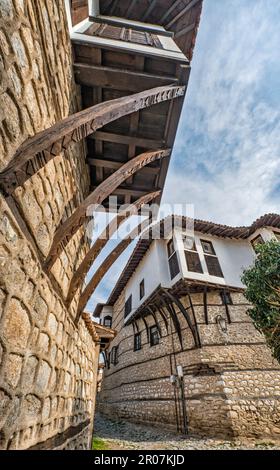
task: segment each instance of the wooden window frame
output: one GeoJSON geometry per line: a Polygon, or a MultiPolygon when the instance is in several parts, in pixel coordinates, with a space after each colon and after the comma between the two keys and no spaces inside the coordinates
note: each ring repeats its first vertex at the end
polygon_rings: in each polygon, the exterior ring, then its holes
{"type": "Polygon", "coordinates": [[[171,279],[172,281],[180,272],[180,268],[177,253],[175,249],[174,240],[172,237],[168,242],[167,245],[167,251],[168,259],[169,271],[171,279]],[[170,247],[174,248],[172,249],[174,250],[170,250],[170,247]]]}
{"type": "Polygon", "coordinates": [[[141,332],[139,332],[134,335],[134,352],[140,351],[142,348],[142,339],[141,332]]]}
{"type": "Polygon", "coordinates": [[[200,242],[203,250],[205,261],[207,266],[208,274],[215,277],[224,278],[224,276],[219,259],[214,248],[213,242],[209,240],[201,239],[200,242]],[[206,252],[203,244],[206,243],[210,245],[212,253],[209,253],[207,250],[206,252]],[[209,262],[213,260],[215,260],[216,265],[214,270],[212,269],[211,262],[209,262]]]}
{"type": "Polygon", "coordinates": [[[104,317],[103,322],[103,326],[110,328],[112,327],[112,316],[110,315],[108,315],[104,317]],[[110,326],[106,325],[106,320],[107,322],[110,318],[110,326]]]}
{"type": "Polygon", "coordinates": [[[150,344],[151,347],[157,346],[160,342],[160,336],[158,328],[156,325],[152,325],[149,330],[150,344]],[[157,337],[157,338],[155,342],[155,335],[154,337],[155,332],[157,337]],[[154,333],[153,331],[154,329],[154,333]]]}
{"type": "Polygon", "coordinates": [[[132,293],[128,298],[125,303],[125,310],[124,317],[126,318],[132,311],[132,293]]]}
{"type": "Polygon", "coordinates": [[[139,295],[141,301],[145,296],[145,281],[143,278],[141,282],[140,281],[139,290],[139,295]]]}
{"type": "Polygon", "coordinates": [[[191,248],[186,248],[185,244],[183,239],[184,246],[184,250],[185,256],[188,272],[192,273],[203,274],[205,274],[204,273],[201,261],[197,248],[195,240],[195,238],[190,236],[184,235],[185,238],[193,239],[193,244],[191,248]],[[190,260],[191,255],[194,259],[194,255],[196,257],[196,261],[190,260]],[[197,265],[198,269],[192,269],[192,265],[193,266],[197,265]]]}
{"type": "Polygon", "coordinates": [[[223,304],[224,305],[233,305],[233,302],[232,297],[230,292],[226,291],[221,291],[220,294],[223,304]]]}
{"type": "Polygon", "coordinates": [[[114,346],[111,351],[110,354],[110,361],[112,365],[116,366],[118,364],[119,360],[118,356],[119,350],[119,346],[114,346]]]}

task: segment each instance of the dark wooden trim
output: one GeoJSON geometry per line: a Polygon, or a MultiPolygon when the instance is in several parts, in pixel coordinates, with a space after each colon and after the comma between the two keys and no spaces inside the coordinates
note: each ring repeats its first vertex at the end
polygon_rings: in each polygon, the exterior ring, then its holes
{"type": "Polygon", "coordinates": [[[155,88],[136,94],[101,103],[74,114],[69,117],[62,120],[48,129],[37,134],[23,143],[16,153],[12,160],[0,174],[0,187],[5,195],[12,194],[18,186],[21,186],[51,160],[56,156],[62,153],[74,142],[78,142],[84,139],[105,125],[120,118],[159,103],[181,97],[185,95],[186,86],[166,86],[155,88]]]}
{"type": "Polygon", "coordinates": [[[159,323],[157,319],[155,311],[153,311],[153,310],[149,305],[147,308],[150,313],[152,316],[159,333],[160,337],[161,339],[162,337],[162,331],[159,323]]]}
{"type": "Polygon", "coordinates": [[[157,140],[126,135],[112,133],[108,132],[98,131],[88,137],[91,139],[96,140],[100,140],[106,142],[129,145],[135,145],[136,147],[140,147],[146,149],[157,149],[163,147],[165,144],[165,140],[157,140]]]}
{"type": "Polygon", "coordinates": [[[76,426],[72,426],[65,431],[54,436],[50,438],[43,442],[37,444],[27,449],[31,451],[36,450],[54,450],[62,445],[68,440],[80,434],[84,429],[90,425],[90,421],[89,419],[76,426]]]}
{"type": "Polygon", "coordinates": [[[154,28],[150,28],[148,24],[140,25],[142,24],[129,24],[125,22],[120,21],[121,19],[122,18],[117,18],[119,19],[115,21],[113,17],[102,17],[102,18],[94,16],[89,16],[89,20],[93,22],[102,24],[105,23],[109,25],[116,26],[121,26],[129,29],[130,28],[137,31],[143,31],[154,34],[167,37],[173,37],[174,33],[171,31],[162,30],[158,31],[154,28]]]}
{"type": "Polygon", "coordinates": [[[168,148],[164,150],[153,151],[144,153],[130,160],[118,170],[104,181],[87,197],[67,220],[66,222],[59,227],[54,236],[52,245],[45,263],[45,269],[49,272],[57,259],[63,251],[66,246],[78,230],[87,219],[87,211],[90,206],[96,206],[101,204],[109,195],[113,193],[120,184],[142,168],[157,160],[169,157],[171,152],[168,148]]]}
{"type": "Polygon", "coordinates": [[[148,219],[144,222],[141,222],[132,232],[123,239],[119,244],[107,257],[99,267],[91,279],[82,293],[80,297],[76,319],[76,325],[81,315],[96,288],[110,268],[129,245],[139,234],[140,229],[142,232],[150,223],[150,219],[148,219]]]}
{"type": "Polygon", "coordinates": [[[92,65],[81,63],[75,63],[74,68],[76,81],[79,85],[91,87],[98,87],[110,89],[124,90],[124,91],[136,93],[153,88],[157,86],[164,86],[174,84],[178,84],[178,80],[176,77],[150,74],[142,72],[135,72],[128,70],[120,69],[98,65],[92,65]]]}
{"type": "Polygon", "coordinates": [[[133,214],[137,214],[143,205],[147,204],[157,197],[159,194],[159,192],[154,192],[140,198],[135,203],[130,205],[126,210],[118,214],[108,225],[90,249],[74,274],[72,278],[68,292],[67,301],[68,307],[76,294],[78,288],[82,285],[89,270],[95,260],[107,243],[110,237],[121,225],[129,217],[133,214]]]}

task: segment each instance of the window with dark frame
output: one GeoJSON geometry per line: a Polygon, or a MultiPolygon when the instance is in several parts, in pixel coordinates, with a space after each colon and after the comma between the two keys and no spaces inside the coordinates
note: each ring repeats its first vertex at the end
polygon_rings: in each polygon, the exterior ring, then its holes
{"type": "Polygon", "coordinates": [[[110,354],[111,364],[116,365],[118,364],[118,352],[119,348],[118,346],[114,346],[112,349],[110,354]]]}
{"type": "Polygon", "coordinates": [[[209,275],[211,275],[217,277],[224,277],[219,261],[213,246],[212,242],[205,240],[201,240],[201,244],[204,252],[206,264],[207,266],[209,275]]]}
{"type": "Polygon", "coordinates": [[[170,273],[171,279],[175,278],[180,271],[178,259],[177,254],[175,250],[173,239],[171,239],[168,243],[167,245],[168,259],[170,273]]]}
{"type": "Polygon", "coordinates": [[[138,351],[141,350],[142,346],[141,332],[137,333],[136,333],[134,337],[134,351],[138,351]]]}
{"type": "Polygon", "coordinates": [[[139,287],[140,291],[140,301],[145,295],[145,283],[144,278],[141,282],[139,287]]]}
{"type": "Polygon", "coordinates": [[[108,315],[104,317],[103,324],[106,327],[111,328],[112,326],[112,316],[108,315]]]}
{"type": "Polygon", "coordinates": [[[232,297],[230,293],[230,292],[225,291],[221,291],[220,294],[222,301],[224,305],[233,305],[232,297]]]}
{"type": "Polygon", "coordinates": [[[251,240],[251,244],[255,252],[256,252],[256,248],[259,244],[263,244],[265,243],[263,237],[260,235],[258,235],[258,236],[251,240]]]}
{"type": "Polygon", "coordinates": [[[156,48],[163,49],[163,46],[158,36],[150,32],[145,31],[141,31],[136,29],[102,23],[94,23],[87,29],[86,34],[98,37],[109,39],[117,40],[154,47],[156,48]]]}
{"type": "Polygon", "coordinates": [[[132,295],[130,295],[130,296],[125,303],[125,318],[131,313],[132,309],[132,295]]]}
{"type": "Polygon", "coordinates": [[[203,271],[199,255],[197,251],[196,244],[194,238],[189,236],[184,236],[183,239],[184,248],[185,252],[185,255],[188,271],[203,274],[203,271]]]}
{"type": "Polygon", "coordinates": [[[156,325],[155,325],[151,327],[150,328],[150,346],[154,346],[159,344],[160,340],[160,337],[158,329],[156,325]]]}

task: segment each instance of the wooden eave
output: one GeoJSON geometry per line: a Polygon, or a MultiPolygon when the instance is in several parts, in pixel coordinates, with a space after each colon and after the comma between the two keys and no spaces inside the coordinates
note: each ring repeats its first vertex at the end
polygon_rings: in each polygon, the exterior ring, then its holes
{"type": "MultiPolygon", "coordinates": [[[[107,46],[96,45],[92,43],[73,40],[74,58],[74,66],[76,81],[81,87],[82,103],[83,108],[87,108],[96,104],[151,89],[158,86],[179,85],[187,85],[190,71],[190,67],[185,60],[177,61],[150,56],[145,53],[140,54],[119,50],[112,50],[107,46]]],[[[91,192],[97,187],[122,165],[143,152],[173,147],[184,98],[163,102],[123,117],[107,125],[87,138],[87,162],[89,166],[91,181],[91,192]]],[[[138,172],[113,192],[112,196],[118,196],[118,205],[133,203],[140,197],[154,191],[163,189],[170,160],[160,162],[157,162],[138,172]]],[[[160,204],[161,195],[154,202],[160,204]]],[[[105,207],[109,201],[104,202],[105,207]]]]}
{"type": "MultiPolygon", "coordinates": [[[[251,226],[237,227],[232,227],[211,222],[194,219],[194,231],[203,234],[205,234],[222,238],[227,238],[237,240],[246,240],[257,230],[263,227],[280,228],[280,214],[266,214],[255,221],[251,226]]],[[[150,227],[150,237],[145,236],[139,240],[128,262],[122,272],[116,285],[109,298],[107,305],[114,305],[123,290],[139,264],[144,257],[153,242],[152,232],[150,227]]],[[[170,231],[177,225],[176,221],[178,221],[179,226],[181,226],[181,217],[169,216],[157,224],[158,238],[163,238],[163,229],[164,223],[170,223],[170,231]]],[[[183,229],[189,226],[190,219],[183,217],[182,226],[183,229]]],[[[197,285],[200,283],[196,282],[194,283],[197,285]]]]}

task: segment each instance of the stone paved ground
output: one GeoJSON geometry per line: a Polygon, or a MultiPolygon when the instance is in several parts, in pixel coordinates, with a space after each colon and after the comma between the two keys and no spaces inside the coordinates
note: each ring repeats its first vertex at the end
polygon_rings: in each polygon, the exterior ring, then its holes
{"type": "Polygon", "coordinates": [[[94,437],[103,440],[109,450],[196,450],[233,450],[238,449],[247,450],[251,449],[262,450],[280,450],[280,442],[275,443],[266,440],[260,440],[244,442],[233,442],[227,440],[217,439],[199,438],[191,436],[184,438],[178,435],[163,431],[149,426],[139,425],[125,421],[117,421],[109,419],[97,412],[95,423],[95,432],[94,437]]]}

